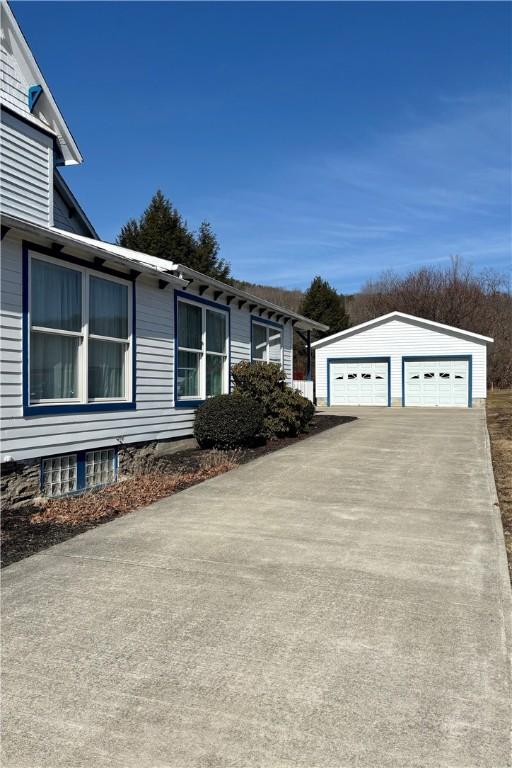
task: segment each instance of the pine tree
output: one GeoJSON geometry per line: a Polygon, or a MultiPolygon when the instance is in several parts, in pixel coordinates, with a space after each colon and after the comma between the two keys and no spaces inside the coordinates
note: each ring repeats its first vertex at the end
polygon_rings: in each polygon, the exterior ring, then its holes
{"type": "Polygon", "coordinates": [[[335,289],[319,276],[316,276],[305,294],[301,305],[300,314],[329,326],[328,332],[315,332],[315,339],[338,332],[347,328],[349,323],[349,319],[345,311],[343,296],[337,293],[335,289]]]}
{"type": "Polygon", "coordinates": [[[121,246],[179,263],[218,279],[225,280],[229,278],[230,267],[228,263],[218,257],[219,245],[209,224],[205,222],[201,225],[197,238],[188,228],[180,213],[159,189],[138,221],[132,218],[122,227],[116,242],[121,246]]]}
{"type": "Polygon", "coordinates": [[[200,226],[196,242],[196,261],[197,265],[195,269],[200,272],[223,281],[229,280],[230,268],[229,264],[224,260],[219,258],[219,245],[217,239],[208,222],[204,221],[200,226]]]}

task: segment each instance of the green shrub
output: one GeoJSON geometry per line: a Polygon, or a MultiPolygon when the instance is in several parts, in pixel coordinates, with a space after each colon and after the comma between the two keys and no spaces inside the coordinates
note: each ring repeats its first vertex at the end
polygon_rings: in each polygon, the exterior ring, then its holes
{"type": "Polygon", "coordinates": [[[299,392],[287,386],[284,372],[279,364],[256,362],[241,362],[232,367],[232,375],[235,386],[235,393],[250,397],[262,404],[264,412],[263,434],[267,437],[295,436],[301,432],[307,431],[314,414],[314,406],[310,401],[301,396],[299,392]]]}
{"type": "Polygon", "coordinates": [[[198,409],[194,425],[194,435],[201,448],[218,448],[222,449],[242,447],[252,444],[263,431],[264,410],[260,403],[249,397],[237,394],[221,395],[207,399],[198,409]]]}

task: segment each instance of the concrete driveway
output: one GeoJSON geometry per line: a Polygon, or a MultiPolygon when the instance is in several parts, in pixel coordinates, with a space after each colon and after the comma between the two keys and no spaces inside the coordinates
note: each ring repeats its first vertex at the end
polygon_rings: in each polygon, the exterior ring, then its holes
{"type": "Polygon", "coordinates": [[[510,687],[509,683],[510,603],[502,536],[488,454],[483,411],[356,409],[357,420],[269,456],[11,566],[3,572],[3,767],[93,768],[282,767],[501,768],[509,766],[510,687]]]}

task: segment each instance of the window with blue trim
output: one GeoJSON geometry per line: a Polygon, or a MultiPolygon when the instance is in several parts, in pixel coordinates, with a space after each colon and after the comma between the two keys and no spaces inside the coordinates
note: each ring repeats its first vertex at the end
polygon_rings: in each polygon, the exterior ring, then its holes
{"type": "Polygon", "coordinates": [[[177,401],[194,401],[229,392],[228,351],[228,315],[227,311],[179,297],[177,303],[177,346],[178,352],[176,384],[177,388],[177,401]]]}
{"type": "Polygon", "coordinates": [[[256,320],[252,320],[252,334],[251,357],[252,361],[271,362],[283,365],[283,336],[282,329],[265,323],[261,323],[256,320]]]}
{"type": "Polygon", "coordinates": [[[131,400],[132,334],[132,299],[131,284],[119,278],[98,273],[93,270],[65,263],[47,256],[31,254],[29,261],[29,338],[24,342],[29,344],[29,405],[48,405],[124,402],[131,400]]]}

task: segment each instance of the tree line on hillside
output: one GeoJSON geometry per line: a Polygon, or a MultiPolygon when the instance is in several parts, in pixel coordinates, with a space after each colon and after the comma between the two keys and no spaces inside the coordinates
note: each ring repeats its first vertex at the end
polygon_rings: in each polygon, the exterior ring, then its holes
{"type": "MultiPolygon", "coordinates": [[[[471,267],[454,258],[448,267],[431,266],[419,268],[404,276],[387,271],[375,280],[368,281],[359,293],[346,298],[320,276],[315,276],[306,292],[239,281],[232,277],[230,264],[220,257],[219,243],[209,223],[203,220],[197,233],[192,231],[178,211],[161,191],[157,191],[139,219],[131,219],[123,226],[117,239],[119,245],[183,264],[204,274],[234,285],[255,295],[329,326],[329,331],[312,333],[314,340],[396,310],[495,338],[494,344],[490,345],[488,359],[488,382],[499,388],[512,388],[512,297],[509,282],[502,276],[490,271],[475,273],[471,267]]],[[[306,370],[306,346],[300,335],[294,332],[294,370],[299,375],[306,370]]]]}
{"type": "Polygon", "coordinates": [[[455,257],[447,267],[433,266],[423,267],[401,276],[393,272],[385,272],[377,279],[366,283],[359,294],[355,295],[350,303],[351,323],[357,324],[396,310],[494,338],[494,342],[488,348],[488,383],[499,388],[512,388],[512,296],[509,282],[506,277],[489,270],[476,273],[472,267],[455,257]]]}

